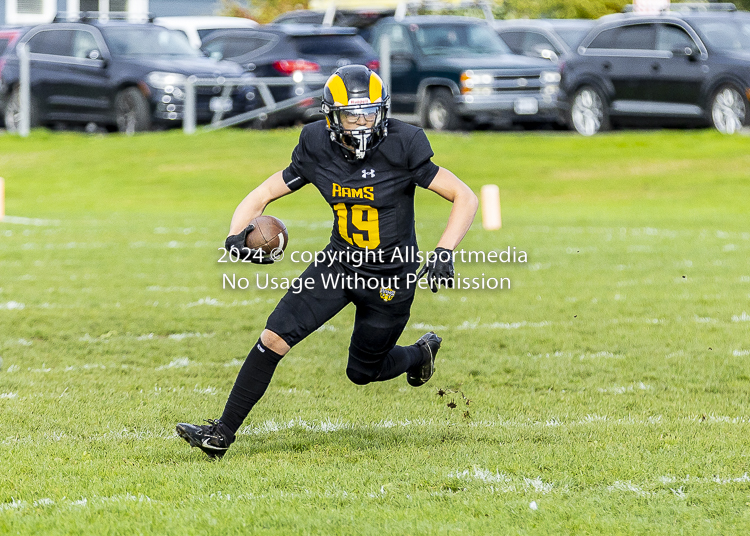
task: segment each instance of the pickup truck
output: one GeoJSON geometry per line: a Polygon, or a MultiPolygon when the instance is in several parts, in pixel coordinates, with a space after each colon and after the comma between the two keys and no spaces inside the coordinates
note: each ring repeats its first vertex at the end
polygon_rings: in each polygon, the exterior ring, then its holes
{"type": "Polygon", "coordinates": [[[490,25],[479,19],[457,16],[432,16],[425,15],[383,19],[374,26],[370,37],[374,49],[380,52],[384,36],[389,36],[391,73],[390,80],[391,110],[394,115],[412,115],[422,127],[437,130],[453,130],[461,128],[468,123],[503,125],[538,122],[560,123],[557,99],[560,77],[557,67],[546,60],[515,55],[498,36],[490,25]]]}

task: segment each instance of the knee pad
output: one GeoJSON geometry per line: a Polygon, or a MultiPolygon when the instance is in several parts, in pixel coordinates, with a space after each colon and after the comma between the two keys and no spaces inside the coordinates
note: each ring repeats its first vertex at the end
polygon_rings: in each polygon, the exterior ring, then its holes
{"type": "Polygon", "coordinates": [[[374,381],[377,377],[377,373],[373,374],[369,372],[362,372],[353,368],[351,366],[346,368],[346,372],[347,376],[351,382],[357,385],[366,385],[374,381]]]}

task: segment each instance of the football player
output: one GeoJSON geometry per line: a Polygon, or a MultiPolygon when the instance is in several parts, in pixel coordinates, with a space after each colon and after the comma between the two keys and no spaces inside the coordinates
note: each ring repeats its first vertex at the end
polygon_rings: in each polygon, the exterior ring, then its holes
{"type": "Polygon", "coordinates": [[[245,236],[255,228],[248,223],[262,214],[268,204],[311,183],[333,209],[334,222],[330,242],[324,251],[336,255],[336,263],[311,264],[299,278],[316,282],[313,289],[286,293],[268,319],[266,326],[243,364],[220,419],[207,421],[208,425],[177,424],[177,433],[192,446],[201,448],[211,459],[223,456],[249,412],[265,392],[279,361],[288,351],[352,302],[357,308],[350,344],[346,374],[353,383],[360,385],[392,379],[406,373],[408,383],[416,387],[425,384],[433,375],[435,357],[443,340],[433,332],[427,333],[410,346],[395,345],[408,321],[415,290],[414,275],[419,267],[412,254],[417,250],[414,215],[415,186],[430,189],[453,204],[447,225],[434,252],[430,254],[418,277],[426,275],[433,293],[442,285],[451,286],[454,277],[452,252],[470,227],[478,207],[477,195],[451,172],[432,163],[432,150],[423,130],[388,117],[389,96],[379,76],[362,65],[340,67],[325,83],[322,105],[325,119],[303,127],[289,167],[272,175],[244,198],[234,213],[225,247],[230,253],[256,263],[270,263],[275,259],[245,247],[245,236]],[[321,280],[330,276],[372,278],[388,281],[376,289],[355,285],[324,289],[321,280]],[[406,282],[411,273],[412,285],[406,282]]]}

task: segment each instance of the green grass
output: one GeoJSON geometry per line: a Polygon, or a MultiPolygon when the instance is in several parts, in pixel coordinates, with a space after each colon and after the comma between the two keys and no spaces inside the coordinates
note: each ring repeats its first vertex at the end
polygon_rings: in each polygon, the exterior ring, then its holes
{"type": "MultiPolygon", "coordinates": [[[[174,423],[219,416],[241,362],[282,292],[221,289],[222,274],[296,276],[304,266],[286,261],[265,269],[216,263],[234,206],[253,186],[286,164],[299,132],[224,131],[187,137],[176,131],[128,138],[34,132],[28,140],[0,137],[0,175],[6,179],[8,215],[47,220],[42,226],[0,222],[0,416],[0,534],[747,534],[750,529],[750,260],[750,155],[747,137],[724,137],[709,131],[621,133],[587,139],[570,135],[479,133],[468,135],[430,135],[438,164],[448,167],[476,190],[488,182],[500,185],[504,227],[498,232],[483,231],[478,219],[461,247],[485,251],[515,247],[528,253],[528,263],[456,265],[462,275],[511,278],[510,291],[419,291],[402,342],[408,345],[432,326],[445,338],[434,379],[421,389],[409,388],[403,378],[360,388],[348,382],[344,373],[353,313],[350,307],[284,357],[264,399],[257,405],[225,459],[214,464],[174,435],[174,423]]],[[[268,208],[288,224],[291,250],[319,250],[326,244],[332,216],[310,186],[268,208]]],[[[418,234],[422,250],[433,249],[451,207],[431,192],[417,192],[418,234]]]]}

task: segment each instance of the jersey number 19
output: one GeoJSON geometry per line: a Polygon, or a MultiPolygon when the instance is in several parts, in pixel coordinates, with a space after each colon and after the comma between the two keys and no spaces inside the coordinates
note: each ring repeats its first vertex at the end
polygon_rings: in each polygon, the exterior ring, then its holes
{"type": "Polygon", "coordinates": [[[351,224],[355,229],[350,238],[349,231],[349,212],[345,203],[338,203],[332,207],[336,211],[338,218],[338,227],[341,237],[350,244],[363,248],[367,248],[372,250],[378,247],[380,243],[378,210],[376,208],[364,205],[353,205],[351,208],[351,224]]]}

